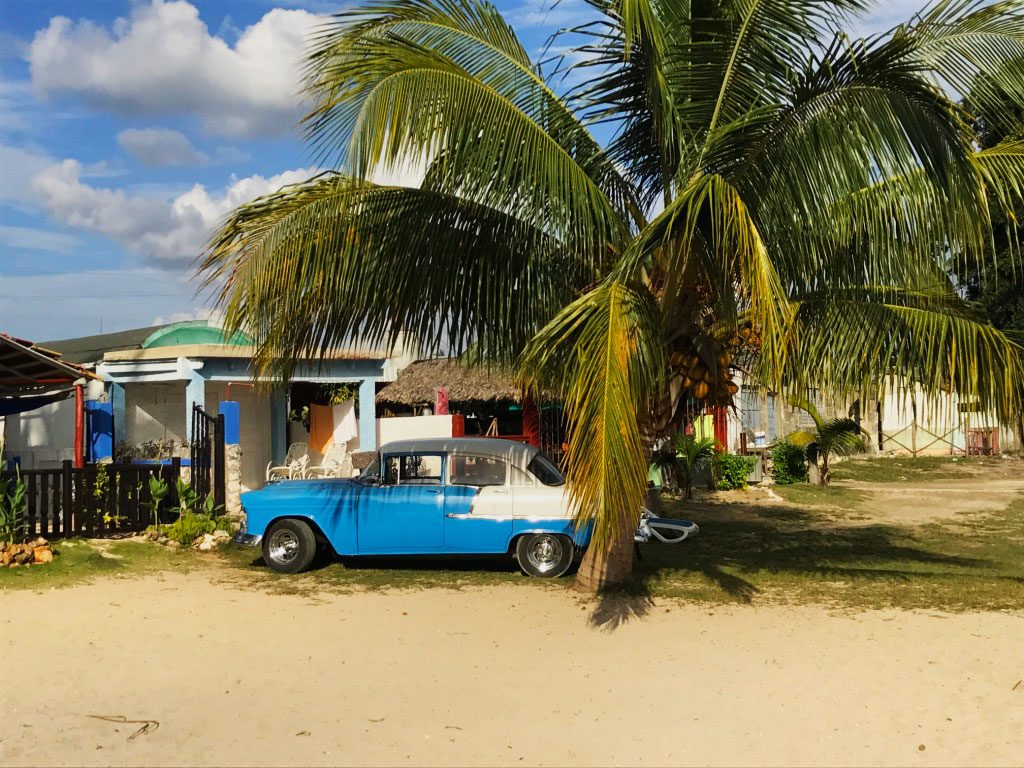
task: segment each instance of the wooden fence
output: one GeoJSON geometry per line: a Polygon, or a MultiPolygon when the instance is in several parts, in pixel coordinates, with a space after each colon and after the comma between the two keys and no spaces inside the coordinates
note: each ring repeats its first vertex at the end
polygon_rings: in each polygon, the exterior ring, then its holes
{"type": "MultiPolygon", "coordinates": [[[[21,470],[20,475],[27,488],[27,532],[29,537],[41,536],[51,539],[79,536],[97,537],[141,531],[154,522],[148,479],[159,475],[168,483],[169,491],[160,506],[159,523],[172,522],[176,515],[169,511],[178,504],[174,482],[181,476],[180,458],[169,464],[95,464],[75,469],[70,461],[65,461],[60,469],[39,469],[21,470]]],[[[0,476],[11,479],[15,473],[3,472],[0,476]]]]}

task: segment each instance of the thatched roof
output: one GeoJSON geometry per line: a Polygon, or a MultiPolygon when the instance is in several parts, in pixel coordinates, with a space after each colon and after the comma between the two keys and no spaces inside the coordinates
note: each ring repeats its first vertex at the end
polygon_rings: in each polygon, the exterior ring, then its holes
{"type": "Polygon", "coordinates": [[[453,358],[414,362],[400,372],[396,380],[383,388],[377,394],[377,402],[411,406],[433,403],[435,398],[434,387],[448,387],[448,402],[489,401],[506,401],[521,402],[523,393],[516,385],[512,375],[498,369],[464,364],[453,358]]]}

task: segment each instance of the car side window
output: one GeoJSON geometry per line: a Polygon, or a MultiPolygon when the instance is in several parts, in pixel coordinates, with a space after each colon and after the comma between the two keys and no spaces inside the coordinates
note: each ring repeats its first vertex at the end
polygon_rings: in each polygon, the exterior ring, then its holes
{"type": "Polygon", "coordinates": [[[382,483],[386,485],[440,485],[442,481],[442,456],[433,454],[404,454],[385,456],[382,483]]]}
{"type": "Polygon", "coordinates": [[[510,465],[510,470],[509,485],[521,487],[525,486],[530,487],[536,486],[537,484],[533,476],[519,468],[510,465]]]}
{"type": "Polygon", "coordinates": [[[450,460],[450,476],[449,483],[453,485],[465,485],[482,487],[489,486],[501,486],[506,484],[506,476],[508,465],[500,459],[491,457],[481,457],[469,455],[453,455],[450,460]]]}

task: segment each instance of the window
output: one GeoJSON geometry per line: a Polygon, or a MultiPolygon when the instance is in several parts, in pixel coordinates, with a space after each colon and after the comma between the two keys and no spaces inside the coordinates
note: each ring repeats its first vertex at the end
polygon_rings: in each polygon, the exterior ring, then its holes
{"type": "Polygon", "coordinates": [[[536,479],[530,474],[520,468],[510,465],[509,468],[510,472],[509,481],[509,485],[521,487],[535,487],[537,483],[536,479]]]}
{"type": "Polygon", "coordinates": [[[547,486],[562,486],[565,482],[564,477],[556,465],[542,453],[537,453],[526,468],[543,484],[547,486]]]}
{"type": "Polygon", "coordinates": [[[362,484],[375,485],[381,482],[381,461],[380,454],[375,454],[374,458],[358,477],[357,481],[362,484]]]}
{"type": "Polygon", "coordinates": [[[382,480],[385,485],[441,485],[442,456],[438,455],[425,454],[417,455],[410,455],[393,455],[385,457],[384,463],[385,471],[382,480]]]}
{"type": "Polygon", "coordinates": [[[451,456],[450,483],[454,485],[487,486],[500,486],[506,483],[507,464],[499,458],[460,455],[451,456]]]}

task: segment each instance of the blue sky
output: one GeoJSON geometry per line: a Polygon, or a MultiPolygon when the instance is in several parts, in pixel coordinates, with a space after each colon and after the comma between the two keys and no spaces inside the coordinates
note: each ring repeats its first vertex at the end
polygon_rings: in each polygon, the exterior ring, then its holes
{"type": "MultiPolygon", "coordinates": [[[[194,295],[190,264],[213,226],[232,206],[308,175],[313,164],[294,126],[303,109],[297,94],[296,67],[304,37],[322,15],[343,5],[323,0],[0,0],[0,331],[40,341],[202,316],[208,302],[194,295]]],[[[528,48],[538,52],[554,29],[579,22],[585,12],[580,0],[565,0],[553,8],[546,0],[499,0],[502,9],[528,48]]],[[[894,0],[859,22],[858,29],[881,29],[907,17],[920,3],[894,0]]]]}

